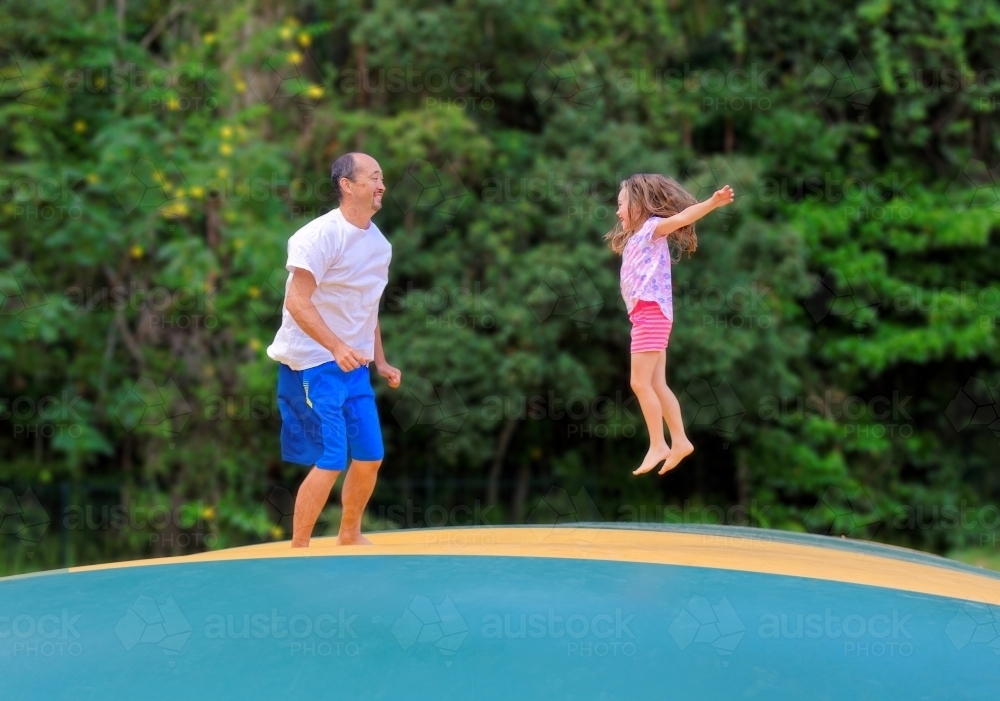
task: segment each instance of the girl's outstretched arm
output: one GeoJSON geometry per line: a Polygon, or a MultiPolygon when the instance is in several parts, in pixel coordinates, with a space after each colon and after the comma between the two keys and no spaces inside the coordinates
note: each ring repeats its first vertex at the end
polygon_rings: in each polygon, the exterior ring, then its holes
{"type": "Polygon", "coordinates": [[[717,191],[709,198],[704,201],[685,208],[682,212],[662,220],[658,223],[653,234],[653,238],[665,237],[677,230],[694,223],[715,209],[733,203],[734,195],[731,186],[727,185],[717,191]]]}

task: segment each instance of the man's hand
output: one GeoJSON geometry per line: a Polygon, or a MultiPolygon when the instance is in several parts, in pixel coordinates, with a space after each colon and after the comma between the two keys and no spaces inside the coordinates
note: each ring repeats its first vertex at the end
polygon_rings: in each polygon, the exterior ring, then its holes
{"type": "Polygon", "coordinates": [[[711,199],[713,207],[715,208],[727,205],[733,202],[734,198],[734,193],[732,189],[729,185],[726,185],[714,193],[710,199],[711,199]]]}
{"type": "Polygon", "coordinates": [[[346,372],[354,370],[369,363],[371,359],[366,357],[363,352],[344,344],[339,344],[332,349],[335,360],[340,369],[346,372]]]}
{"type": "Polygon", "coordinates": [[[401,371],[385,362],[376,363],[376,367],[378,374],[385,378],[391,388],[398,388],[401,382],[401,371]]]}

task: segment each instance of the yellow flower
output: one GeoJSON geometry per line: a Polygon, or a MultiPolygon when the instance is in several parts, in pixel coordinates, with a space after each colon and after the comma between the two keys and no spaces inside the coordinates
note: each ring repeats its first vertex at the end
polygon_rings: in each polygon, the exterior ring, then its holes
{"type": "Polygon", "coordinates": [[[162,187],[164,191],[164,193],[169,194],[173,191],[173,187],[169,182],[165,182],[162,187]]]}
{"type": "Polygon", "coordinates": [[[247,84],[242,80],[237,80],[235,86],[236,84],[236,90],[241,93],[247,91],[247,84]]]}
{"type": "Polygon", "coordinates": [[[323,87],[319,86],[313,86],[306,90],[306,95],[310,98],[314,99],[318,99],[322,97],[323,93],[323,87]]]}
{"type": "Polygon", "coordinates": [[[250,341],[249,345],[253,351],[259,351],[262,345],[258,339],[255,338],[250,341]]]}
{"type": "Polygon", "coordinates": [[[244,245],[244,240],[240,238],[234,240],[234,246],[237,250],[241,250],[244,245]]]}
{"type": "Polygon", "coordinates": [[[170,97],[167,102],[167,105],[170,110],[175,111],[180,108],[180,103],[179,99],[175,97],[170,97]]]}
{"type": "Polygon", "coordinates": [[[249,289],[250,297],[252,298],[256,298],[260,291],[259,287],[255,286],[251,286],[249,289]]]}
{"type": "Polygon", "coordinates": [[[194,186],[191,191],[191,193],[195,198],[200,199],[204,196],[204,188],[200,186],[194,186]]]}
{"type": "Polygon", "coordinates": [[[182,188],[181,188],[176,191],[175,197],[180,198],[184,197],[188,194],[187,193],[186,189],[182,188]]]}
{"type": "Polygon", "coordinates": [[[144,253],[143,247],[135,243],[130,250],[130,254],[133,259],[138,259],[142,257],[144,253]]]}
{"type": "Polygon", "coordinates": [[[311,44],[311,36],[305,32],[300,32],[297,38],[298,43],[303,47],[308,48],[311,44]]]}
{"type": "Polygon", "coordinates": [[[232,135],[232,128],[228,126],[224,126],[221,130],[221,134],[224,139],[229,139],[232,135]]]}
{"type": "Polygon", "coordinates": [[[288,58],[288,62],[293,65],[297,65],[301,62],[302,58],[302,53],[295,51],[294,52],[290,52],[288,58]]]}
{"type": "Polygon", "coordinates": [[[187,204],[181,201],[172,201],[161,205],[160,210],[165,218],[179,218],[187,215],[189,210],[187,204]]]}
{"type": "Polygon", "coordinates": [[[212,520],[215,516],[215,506],[206,506],[202,511],[202,517],[207,520],[212,520]]]}
{"type": "Polygon", "coordinates": [[[228,174],[228,170],[225,168],[219,168],[216,173],[218,178],[226,178],[228,174]]]}
{"type": "Polygon", "coordinates": [[[220,144],[219,150],[223,155],[228,156],[232,154],[233,150],[231,145],[227,143],[220,144]]]}
{"type": "Polygon", "coordinates": [[[292,34],[292,27],[286,26],[280,30],[279,34],[282,39],[287,40],[291,38],[292,34]]]}
{"type": "Polygon", "coordinates": [[[105,83],[103,76],[97,76],[95,79],[95,85],[98,89],[103,88],[103,87],[105,83]]]}
{"type": "Polygon", "coordinates": [[[78,119],[72,125],[74,130],[78,133],[84,133],[87,129],[87,125],[85,121],[78,119]]]}
{"type": "Polygon", "coordinates": [[[92,185],[97,185],[100,181],[99,176],[95,173],[89,173],[86,177],[87,182],[92,185]]]}
{"type": "Polygon", "coordinates": [[[275,525],[271,531],[271,535],[276,539],[282,539],[284,532],[280,525],[275,525]]]}
{"type": "Polygon", "coordinates": [[[209,33],[203,34],[203,41],[209,45],[215,42],[216,38],[215,33],[209,33]]]}

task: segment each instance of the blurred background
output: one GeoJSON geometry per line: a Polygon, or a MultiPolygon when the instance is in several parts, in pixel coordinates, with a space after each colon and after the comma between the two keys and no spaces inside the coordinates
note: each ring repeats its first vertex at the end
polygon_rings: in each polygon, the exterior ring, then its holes
{"type": "MultiPolygon", "coordinates": [[[[388,454],[365,522],[368,529],[589,521],[728,525],[813,532],[897,544],[998,568],[1000,421],[1000,267],[999,14],[987,4],[852,2],[543,2],[539,0],[248,2],[2,0],[0,16],[0,574],[197,551],[290,538],[292,499],[305,470],[280,461],[275,365],[264,353],[279,325],[287,237],[336,205],[327,174],[334,158],[360,149],[380,160],[389,192],[375,221],[393,243],[393,262],[380,316],[388,360],[404,372],[400,390],[375,380],[388,454]],[[619,261],[601,241],[613,223],[618,184],[632,173],[667,173],[702,200],[724,183],[736,190],[736,204],[698,223],[699,251],[676,265],[668,380],[680,398],[696,453],[666,477],[631,475],[649,444],[628,380],[629,323],[618,290],[619,261]]],[[[336,534],[340,501],[332,499],[316,534],[336,534]]]]}

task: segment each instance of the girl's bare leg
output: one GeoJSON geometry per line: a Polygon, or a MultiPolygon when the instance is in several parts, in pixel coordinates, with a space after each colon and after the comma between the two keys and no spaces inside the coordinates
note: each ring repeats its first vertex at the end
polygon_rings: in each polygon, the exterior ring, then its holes
{"type": "Polygon", "coordinates": [[[663,409],[663,417],[667,424],[671,440],[670,453],[659,473],[661,475],[674,468],[680,461],[693,452],[694,447],[686,435],[684,428],[679,401],[667,385],[665,376],[666,364],[666,351],[661,351],[659,355],[652,379],[652,386],[663,409]]]}
{"type": "Polygon", "coordinates": [[[642,463],[632,474],[637,475],[651,471],[659,463],[670,458],[670,450],[666,443],[663,428],[664,409],[653,386],[653,379],[660,353],[652,352],[631,354],[631,387],[639,402],[647,427],[650,439],[650,447],[642,463]]]}

